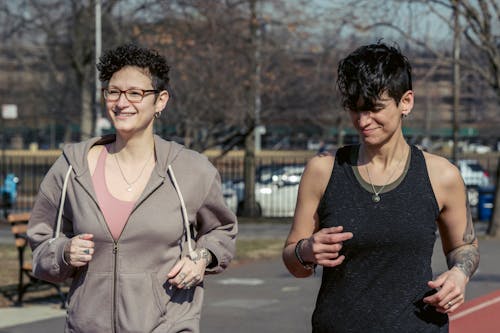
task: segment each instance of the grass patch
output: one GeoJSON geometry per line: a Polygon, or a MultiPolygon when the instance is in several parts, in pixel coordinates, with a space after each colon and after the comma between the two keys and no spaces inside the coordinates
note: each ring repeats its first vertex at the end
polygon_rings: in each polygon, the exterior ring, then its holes
{"type": "Polygon", "coordinates": [[[266,223],[281,224],[291,225],[293,220],[293,218],[289,217],[278,218],[274,217],[267,217],[269,218],[263,217],[248,217],[238,216],[238,224],[244,224],[248,223],[255,224],[262,224],[266,223]]]}
{"type": "Polygon", "coordinates": [[[236,244],[236,255],[235,260],[236,262],[252,260],[264,259],[273,258],[281,256],[282,251],[284,243],[284,239],[262,239],[237,239],[236,244]]]}
{"type": "Polygon", "coordinates": [[[0,286],[8,284],[16,283],[18,276],[18,256],[16,247],[12,244],[0,244],[0,260],[1,264],[0,269],[0,286]]]}
{"type": "MultiPolygon", "coordinates": [[[[9,287],[9,291],[18,281],[18,266],[19,268],[17,249],[14,245],[6,244],[0,244],[0,260],[1,264],[0,269],[0,289],[9,287]]],[[[12,305],[12,302],[1,293],[0,294],[0,307],[3,307],[12,305]]]]}

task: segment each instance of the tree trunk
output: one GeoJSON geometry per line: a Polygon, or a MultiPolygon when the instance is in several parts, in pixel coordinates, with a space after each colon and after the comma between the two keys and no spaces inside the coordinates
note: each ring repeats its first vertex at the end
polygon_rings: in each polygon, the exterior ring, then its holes
{"type": "Polygon", "coordinates": [[[257,217],[259,214],[259,210],[257,206],[255,195],[255,185],[256,163],[255,149],[254,132],[256,129],[255,127],[253,131],[249,132],[245,139],[244,171],[245,194],[243,206],[243,210],[242,215],[248,217],[257,217]]]}
{"type": "Polygon", "coordinates": [[[339,113],[337,120],[337,147],[339,148],[343,146],[344,145],[345,131],[344,123],[343,118],[343,114],[341,113],[339,113]]]}
{"type": "Polygon", "coordinates": [[[92,92],[90,88],[89,80],[89,76],[86,70],[82,80],[81,87],[81,123],[80,136],[81,140],[85,140],[89,139],[92,135],[93,131],[93,123],[92,92]]]}
{"type": "Polygon", "coordinates": [[[67,143],[72,141],[73,132],[72,127],[73,126],[65,126],[64,128],[63,143],[67,143]]]}
{"type": "Polygon", "coordinates": [[[251,59],[250,63],[250,67],[252,75],[252,84],[249,90],[248,100],[251,101],[249,111],[247,122],[252,123],[253,130],[248,133],[245,138],[244,173],[244,179],[245,187],[244,191],[245,195],[243,206],[243,216],[250,217],[256,217],[260,213],[257,206],[255,194],[256,154],[256,143],[255,139],[258,128],[258,118],[260,117],[257,113],[259,111],[260,95],[258,99],[260,76],[259,64],[258,47],[258,22],[256,6],[257,0],[250,0],[249,3],[251,17],[249,26],[251,39],[250,38],[251,47],[254,51],[254,55],[251,59]]]}

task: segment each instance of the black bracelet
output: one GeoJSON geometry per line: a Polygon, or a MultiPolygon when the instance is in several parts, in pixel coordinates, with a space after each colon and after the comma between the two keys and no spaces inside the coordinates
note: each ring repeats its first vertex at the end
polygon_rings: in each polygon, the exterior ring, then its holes
{"type": "Polygon", "coordinates": [[[306,263],[303,259],[300,254],[300,248],[302,243],[306,240],[308,240],[305,238],[300,240],[296,243],[295,250],[295,255],[300,264],[306,269],[308,270],[312,270],[315,268],[315,264],[308,262],[306,263]]]}

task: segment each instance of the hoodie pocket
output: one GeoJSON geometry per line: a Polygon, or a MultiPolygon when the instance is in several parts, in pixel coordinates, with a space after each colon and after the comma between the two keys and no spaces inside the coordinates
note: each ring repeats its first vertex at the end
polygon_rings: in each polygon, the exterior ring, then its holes
{"type": "Polygon", "coordinates": [[[118,278],[117,291],[117,318],[119,331],[124,332],[149,332],[161,321],[166,311],[166,305],[169,300],[166,288],[168,284],[163,287],[158,278],[156,272],[146,272],[142,273],[132,273],[120,274],[118,278]]]}
{"type": "Polygon", "coordinates": [[[67,321],[67,327],[69,331],[82,332],[110,332],[112,321],[111,311],[112,307],[112,278],[110,273],[91,273],[87,272],[78,278],[75,287],[70,295],[68,300],[67,321]]]}

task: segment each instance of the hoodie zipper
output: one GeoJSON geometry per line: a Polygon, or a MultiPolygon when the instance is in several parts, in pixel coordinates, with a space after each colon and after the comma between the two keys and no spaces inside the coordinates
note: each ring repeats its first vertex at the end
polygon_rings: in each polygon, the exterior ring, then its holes
{"type": "Polygon", "coordinates": [[[117,313],[116,298],[117,272],[118,244],[115,240],[113,247],[113,250],[112,250],[114,258],[113,259],[114,264],[113,277],[113,289],[112,294],[113,292],[112,313],[112,324],[113,332],[117,332],[118,331],[117,326],[117,313]]]}
{"type": "MultiPolygon", "coordinates": [[[[112,294],[111,325],[112,333],[118,332],[117,325],[117,313],[116,298],[117,290],[116,292],[117,278],[117,271],[118,243],[119,239],[113,241],[113,247],[112,251],[114,268],[113,269],[113,277],[112,294]]],[[[86,191],[95,204],[102,217],[102,220],[110,238],[113,239],[113,236],[109,227],[109,226],[105,220],[104,215],[102,211],[98,202],[81,182],[77,178],[77,180],[85,191],[86,191]]],[[[124,227],[124,230],[128,222],[128,217],[127,222],[124,227]]],[[[135,210],[135,207],[131,213],[135,210]]],[[[121,233],[119,237],[121,237],[121,233]]]]}

